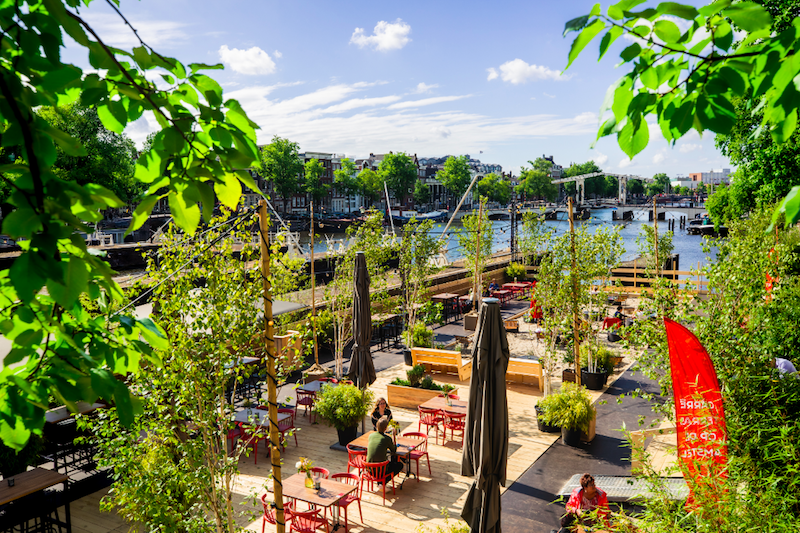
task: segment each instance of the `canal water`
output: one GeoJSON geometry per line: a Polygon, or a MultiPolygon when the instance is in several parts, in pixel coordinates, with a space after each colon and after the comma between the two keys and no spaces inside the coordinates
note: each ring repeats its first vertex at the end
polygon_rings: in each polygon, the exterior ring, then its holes
{"type": "MultiPolygon", "coordinates": [[[[644,225],[653,225],[648,219],[648,211],[634,211],[634,221],[612,221],[612,209],[593,209],[591,219],[584,221],[576,221],[576,225],[586,224],[591,232],[604,225],[621,228],[620,232],[625,249],[622,261],[633,260],[640,255],[636,241],[644,225]]],[[[676,219],[673,239],[674,253],[680,254],[679,265],[680,270],[688,271],[706,264],[717,255],[713,248],[709,256],[703,252],[703,236],[688,235],[685,229],[679,229],[679,219],[684,213],[663,208],[667,220],[676,219]]],[[[460,259],[463,255],[458,244],[457,233],[463,229],[460,223],[454,222],[443,237],[445,256],[451,262],[460,259]]],[[[511,224],[509,220],[492,221],[494,237],[492,251],[496,252],[510,248],[511,224]]],[[[336,247],[347,238],[342,234],[318,235],[315,241],[314,248],[315,254],[320,254],[332,247],[336,247]]],[[[544,222],[557,235],[569,232],[569,223],[565,220],[544,222]]],[[[309,234],[300,234],[300,244],[305,254],[309,252],[309,234]]],[[[447,223],[438,223],[432,228],[431,233],[440,237],[447,223]]],[[[659,235],[667,231],[667,221],[659,221],[659,235]]],[[[517,229],[521,229],[521,221],[517,229]]]]}

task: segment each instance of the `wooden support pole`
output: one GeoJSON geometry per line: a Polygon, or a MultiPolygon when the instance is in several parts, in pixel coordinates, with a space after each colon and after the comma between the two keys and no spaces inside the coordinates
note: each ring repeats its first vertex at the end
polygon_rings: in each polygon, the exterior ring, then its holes
{"type": "Polygon", "coordinates": [[[270,280],[269,227],[266,202],[263,198],[259,204],[261,263],[261,271],[263,287],[264,313],[264,336],[267,360],[267,377],[270,437],[270,444],[273,484],[273,491],[276,507],[277,533],[285,533],[285,520],[281,474],[280,449],[280,435],[277,422],[277,382],[275,362],[275,349],[272,298],[270,291],[270,280]]]}
{"type": "Polygon", "coordinates": [[[580,328],[577,297],[578,287],[578,281],[576,275],[576,257],[573,210],[573,202],[572,197],[569,197],[568,204],[569,223],[570,231],[571,263],[571,269],[570,273],[572,288],[572,303],[573,325],[573,348],[575,364],[576,385],[581,386],[581,372],[579,348],[580,340],[580,328]]]}

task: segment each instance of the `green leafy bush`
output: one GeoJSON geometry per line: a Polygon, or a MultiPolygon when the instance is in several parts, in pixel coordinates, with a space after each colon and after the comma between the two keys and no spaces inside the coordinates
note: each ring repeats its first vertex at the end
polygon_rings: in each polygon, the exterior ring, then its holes
{"type": "Polygon", "coordinates": [[[409,381],[413,387],[419,386],[419,384],[425,374],[425,369],[424,365],[419,364],[416,365],[406,372],[409,381]]]}
{"type": "Polygon", "coordinates": [[[369,412],[373,399],[373,393],[368,390],[362,390],[352,385],[340,385],[336,387],[323,387],[317,397],[315,408],[318,414],[337,430],[345,430],[356,426],[369,412]]]}
{"type": "Polygon", "coordinates": [[[416,347],[431,348],[433,345],[433,333],[432,329],[428,328],[422,320],[414,325],[411,336],[411,343],[412,347],[416,347]]]}
{"type": "Polygon", "coordinates": [[[572,430],[588,431],[590,422],[596,416],[596,411],[592,404],[591,398],[584,388],[570,383],[563,383],[560,391],[550,395],[541,400],[538,405],[541,410],[540,419],[544,423],[572,430]]]}
{"type": "Polygon", "coordinates": [[[527,278],[527,269],[522,264],[511,262],[505,270],[507,277],[511,279],[523,278],[527,278]]]}

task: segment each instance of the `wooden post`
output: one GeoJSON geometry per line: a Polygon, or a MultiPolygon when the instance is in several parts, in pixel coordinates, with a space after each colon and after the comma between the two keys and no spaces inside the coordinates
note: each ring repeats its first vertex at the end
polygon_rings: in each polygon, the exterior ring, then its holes
{"type": "Polygon", "coordinates": [[[658,246],[658,228],[657,207],[657,203],[656,198],[654,195],[653,200],[654,237],[655,261],[656,276],[660,276],[660,270],[658,246]]]}
{"type": "Polygon", "coordinates": [[[264,312],[264,333],[266,350],[268,375],[267,380],[270,427],[270,441],[273,484],[273,492],[276,505],[276,511],[277,533],[285,533],[285,520],[281,474],[280,449],[280,436],[277,423],[277,383],[275,363],[275,349],[272,301],[270,291],[270,263],[268,235],[269,226],[268,222],[266,201],[262,199],[259,204],[261,263],[261,271],[263,286],[264,312]]]}
{"type": "Polygon", "coordinates": [[[571,270],[570,274],[572,287],[573,336],[573,348],[575,363],[576,385],[581,386],[581,372],[579,348],[580,340],[579,342],[580,328],[578,312],[577,292],[578,292],[576,272],[576,258],[573,211],[573,201],[571,196],[568,200],[568,207],[570,234],[571,260],[571,270]]]}
{"type": "Polygon", "coordinates": [[[477,312],[478,308],[477,302],[479,301],[480,288],[480,274],[478,270],[479,269],[480,247],[482,223],[482,218],[484,203],[482,199],[481,199],[479,207],[479,217],[476,241],[475,264],[475,278],[473,284],[474,288],[473,297],[473,307],[477,312]]]}
{"type": "Polygon", "coordinates": [[[315,268],[314,245],[314,214],[313,199],[310,203],[310,259],[311,263],[310,267],[312,296],[311,301],[311,305],[312,327],[314,352],[315,366],[319,367],[319,362],[317,340],[316,312],[315,307],[315,268]]]}

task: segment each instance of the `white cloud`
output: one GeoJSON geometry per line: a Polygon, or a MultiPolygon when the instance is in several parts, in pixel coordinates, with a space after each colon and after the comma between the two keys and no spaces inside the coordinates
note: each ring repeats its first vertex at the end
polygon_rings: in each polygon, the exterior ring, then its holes
{"type": "MultiPolygon", "coordinates": [[[[172,46],[186,41],[189,37],[183,29],[187,24],[164,20],[140,19],[128,16],[128,19],[133,27],[137,29],[139,35],[144,42],[157,49],[172,46]]],[[[139,39],[117,14],[91,13],[82,13],[82,18],[97,32],[105,44],[115,47],[127,49],[140,45],[139,39]]]]}
{"type": "Polygon", "coordinates": [[[413,108],[458,100],[472,96],[470,95],[462,95],[460,96],[450,96],[434,97],[420,100],[400,102],[393,104],[388,107],[390,109],[402,109],[413,108]]]}
{"type": "Polygon", "coordinates": [[[625,158],[621,160],[620,161],[618,165],[619,168],[625,168],[631,165],[632,163],[631,159],[629,158],[625,158]]]}
{"type": "Polygon", "coordinates": [[[221,60],[232,68],[232,70],[238,73],[248,75],[265,75],[274,73],[276,68],[275,62],[269,56],[265,51],[258,47],[253,47],[246,50],[242,50],[235,48],[229,49],[227,45],[222,45],[219,50],[218,53],[221,60]]]}
{"type": "Polygon", "coordinates": [[[423,82],[422,82],[417,85],[417,86],[414,92],[419,94],[424,93],[430,92],[431,90],[439,87],[439,85],[437,84],[427,84],[423,82]]]}
{"type": "Polygon", "coordinates": [[[696,150],[701,150],[703,145],[699,144],[689,143],[685,143],[681,145],[679,149],[681,153],[689,153],[696,150]]]}
{"type": "Polygon", "coordinates": [[[450,137],[452,133],[450,129],[445,127],[435,127],[431,129],[432,132],[441,137],[446,139],[446,138],[450,137]]]}
{"type": "Polygon", "coordinates": [[[371,47],[376,50],[385,51],[396,49],[402,49],[411,39],[407,36],[411,31],[411,26],[398,18],[393,24],[385,21],[379,21],[374,28],[372,35],[366,36],[363,28],[356,28],[350,39],[350,43],[355,44],[361,48],[367,47],[371,47]]]}
{"type": "Polygon", "coordinates": [[[273,53],[274,57],[278,59],[282,58],[282,54],[283,55],[280,51],[276,50],[273,53]]]}
{"type": "Polygon", "coordinates": [[[575,116],[574,120],[580,124],[597,124],[598,122],[597,114],[593,112],[585,112],[575,116]]]}
{"type": "Polygon", "coordinates": [[[502,64],[499,68],[499,72],[493,68],[488,69],[489,74],[487,79],[491,81],[499,76],[503,81],[515,84],[525,83],[529,81],[546,80],[554,80],[567,79],[561,77],[561,72],[547,67],[533,64],[529,64],[518,58],[502,64]]]}
{"type": "Polygon", "coordinates": [[[545,93],[543,92],[542,94],[547,97],[553,99],[557,97],[554,95],[548,94],[550,93],[545,93]]]}
{"type": "Polygon", "coordinates": [[[666,156],[663,152],[658,152],[660,153],[655,154],[653,158],[653,164],[659,164],[663,162],[665,160],[666,156]]]}
{"type": "Polygon", "coordinates": [[[322,110],[322,112],[329,113],[339,113],[363,107],[374,107],[395,102],[401,99],[401,97],[397,95],[389,95],[391,96],[366,98],[353,99],[334,105],[322,110]]]}
{"type": "Polygon", "coordinates": [[[598,166],[602,167],[608,160],[608,156],[600,152],[597,152],[597,156],[594,157],[593,160],[598,166]]]}

